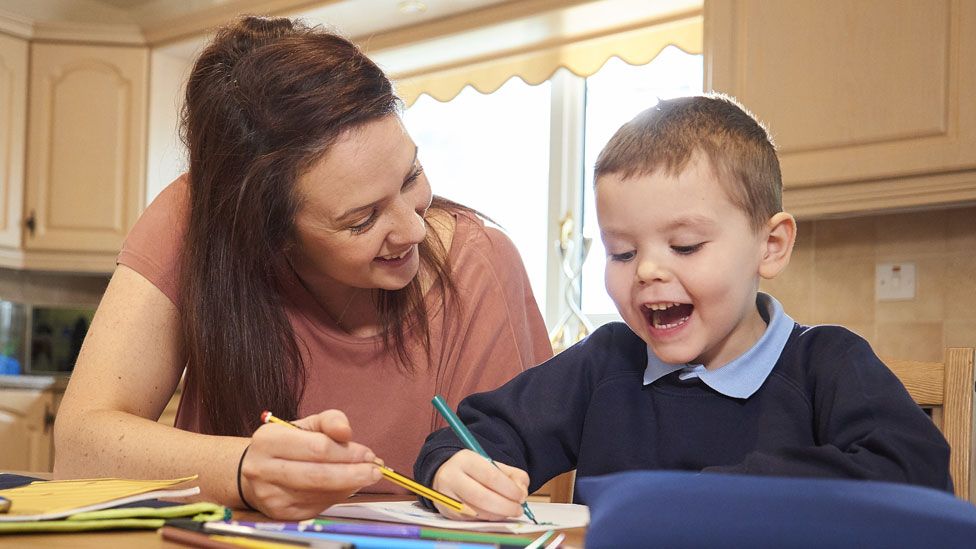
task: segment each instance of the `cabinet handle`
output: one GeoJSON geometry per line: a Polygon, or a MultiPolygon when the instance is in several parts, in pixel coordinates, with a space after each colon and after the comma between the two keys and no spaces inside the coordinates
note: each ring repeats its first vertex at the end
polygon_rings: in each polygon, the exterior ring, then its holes
{"type": "Polygon", "coordinates": [[[45,405],[44,418],[43,417],[44,429],[44,433],[46,434],[50,431],[53,426],[55,422],[55,414],[51,410],[49,406],[45,405]]]}
{"type": "Polygon", "coordinates": [[[36,223],[35,218],[35,214],[34,210],[31,210],[30,213],[24,222],[25,226],[28,230],[31,237],[34,237],[36,223]]]}

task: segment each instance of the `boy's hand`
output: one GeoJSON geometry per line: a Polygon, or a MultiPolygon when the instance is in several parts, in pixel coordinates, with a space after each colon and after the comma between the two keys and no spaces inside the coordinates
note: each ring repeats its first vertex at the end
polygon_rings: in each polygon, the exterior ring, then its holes
{"type": "Polygon", "coordinates": [[[299,520],[314,517],[330,505],[340,502],[362,487],[377,482],[381,477],[381,472],[370,462],[376,457],[369,448],[351,441],[352,431],[345,414],[335,410],[329,410],[292,422],[301,429],[270,423],[261,426],[253,435],[250,447],[242,465],[242,489],[248,502],[269,517],[280,520],[299,520]]]}
{"type": "MultiPolygon", "coordinates": [[[[528,496],[529,477],[526,471],[497,462],[493,465],[490,461],[470,450],[461,450],[449,459],[438,469],[433,480],[434,489],[461,501],[477,513],[477,518],[483,520],[501,520],[521,516],[523,512],[521,505],[528,496]]],[[[469,520],[471,519],[449,508],[435,502],[435,505],[442,515],[455,520],[469,520]]]]}

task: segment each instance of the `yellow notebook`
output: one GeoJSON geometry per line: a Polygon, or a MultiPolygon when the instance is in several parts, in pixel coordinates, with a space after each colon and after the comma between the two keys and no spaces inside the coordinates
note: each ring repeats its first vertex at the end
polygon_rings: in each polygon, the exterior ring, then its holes
{"type": "Polygon", "coordinates": [[[6,513],[0,513],[0,522],[44,520],[62,518],[78,513],[114,507],[128,503],[158,498],[174,498],[191,496],[199,493],[199,487],[176,489],[177,485],[197,479],[195,476],[169,480],[132,480],[115,478],[47,481],[37,481],[27,485],[0,491],[0,497],[10,500],[10,507],[6,513]]]}

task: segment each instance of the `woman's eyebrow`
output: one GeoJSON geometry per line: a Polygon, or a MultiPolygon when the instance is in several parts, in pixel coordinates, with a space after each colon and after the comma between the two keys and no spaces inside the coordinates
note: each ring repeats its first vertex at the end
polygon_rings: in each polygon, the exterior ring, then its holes
{"type": "Polygon", "coordinates": [[[348,210],[338,217],[335,221],[336,224],[340,224],[347,220],[355,215],[370,209],[376,205],[380,200],[372,203],[361,206],[355,207],[348,210]]]}

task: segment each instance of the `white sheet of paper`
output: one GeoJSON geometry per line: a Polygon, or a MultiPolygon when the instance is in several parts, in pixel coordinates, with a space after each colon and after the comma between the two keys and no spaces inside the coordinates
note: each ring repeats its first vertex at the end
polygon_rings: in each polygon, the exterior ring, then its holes
{"type": "Polygon", "coordinates": [[[524,516],[521,519],[501,522],[475,521],[458,521],[445,518],[438,513],[429,511],[416,502],[408,501],[399,502],[376,502],[339,504],[331,506],[322,513],[323,516],[405,523],[432,527],[487,532],[512,533],[525,533],[542,532],[552,529],[574,528],[586,526],[589,521],[589,512],[587,506],[574,504],[540,503],[531,502],[529,505],[540,524],[536,525],[524,516]]]}

